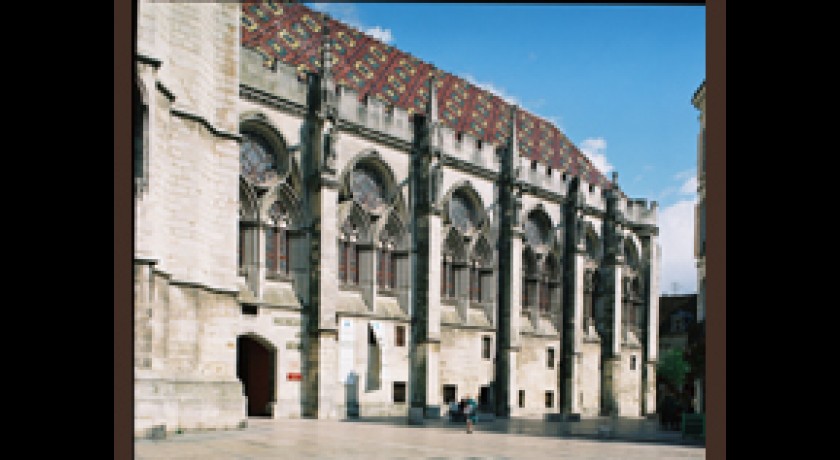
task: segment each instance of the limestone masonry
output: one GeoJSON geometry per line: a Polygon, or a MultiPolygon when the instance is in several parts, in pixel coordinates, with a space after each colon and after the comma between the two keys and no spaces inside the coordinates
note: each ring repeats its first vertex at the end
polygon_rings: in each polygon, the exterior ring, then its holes
{"type": "Polygon", "coordinates": [[[548,414],[643,416],[655,412],[659,255],[656,203],[624,196],[615,176],[604,178],[557,127],[462,80],[301,5],[270,2],[264,4],[155,2],[139,0],[134,90],[135,290],[135,435],[164,431],[236,428],[253,416],[278,418],[401,415],[413,423],[447,414],[449,402],[472,394],[482,410],[504,417],[544,417],[548,414]]]}

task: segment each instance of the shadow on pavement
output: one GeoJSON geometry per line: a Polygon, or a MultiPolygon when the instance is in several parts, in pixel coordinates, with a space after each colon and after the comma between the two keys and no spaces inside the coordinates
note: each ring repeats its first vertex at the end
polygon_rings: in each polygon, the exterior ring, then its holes
{"type": "MultiPolygon", "coordinates": [[[[507,419],[499,418],[490,421],[486,414],[483,422],[480,414],[479,422],[474,425],[474,431],[479,432],[574,439],[582,439],[609,442],[646,442],[699,447],[705,447],[705,439],[684,437],[680,431],[666,431],[659,428],[657,420],[615,418],[607,417],[583,418],[579,421],[548,421],[540,419],[520,418],[507,419]]],[[[398,425],[416,428],[433,428],[465,432],[467,427],[464,422],[451,422],[448,417],[425,419],[423,425],[408,423],[408,417],[390,416],[363,416],[356,418],[346,418],[341,422],[356,423],[398,425]]]]}

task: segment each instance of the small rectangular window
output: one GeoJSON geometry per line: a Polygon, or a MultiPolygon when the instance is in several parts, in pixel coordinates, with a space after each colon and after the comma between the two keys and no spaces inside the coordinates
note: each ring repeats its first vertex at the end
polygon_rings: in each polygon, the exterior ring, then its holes
{"type": "Polygon", "coordinates": [[[483,336],[485,337],[482,337],[482,358],[485,359],[489,360],[491,357],[491,337],[487,336],[483,336]]]}
{"type": "Polygon", "coordinates": [[[446,297],[447,289],[447,275],[446,277],[447,269],[447,265],[445,259],[442,263],[441,270],[441,298],[446,297]]]}
{"type": "Polygon", "coordinates": [[[376,338],[372,328],[369,324],[368,329],[368,345],[376,345],[376,338]]]}
{"type": "Polygon", "coordinates": [[[532,170],[536,170],[537,168],[537,163],[534,159],[531,164],[531,168],[532,170]]]}
{"type": "Polygon", "coordinates": [[[406,403],[406,382],[393,382],[393,403],[406,403]]]}
{"type": "Polygon", "coordinates": [[[448,385],[443,385],[443,399],[444,403],[450,403],[457,400],[457,385],[452,385],[446,384],[448,385]]]}
{"type": "Polygon", "coordinates": [[[524,407],[525,395],[525,391],[523,390],[519,390],[518,393],[518,407],[522,408],[524,407]]]}
{"type": "Polygon", "coordinates": [[[253,304],[242,304],[241,308],[242,314],[247,315],[257,315],[258,310],[258,306],[253,304]]]}
{"type": "Polygon", "coordinates": [[[479,138],[476,142],[476,148],[480,150],[482,147],[482,140],[480,139],[479,138]]]}
{"type": "Polygon", "coordinates": [[[554,348],[548,348],[547,351],[547,367],[550,369],[554,369],[555,365],[555,352],[554,348]]]}
{"type": "Polygon", "coordinates": [[[635,355],[631,355],[630,364],[630,370],[636,370],[636,357],[635,355]]]}
{"type": "Polygon", "coordinates": [[[548,408],[552,408],[553,406],[553,395],[554,397],[553,391],[546,391],[545,394],[545,407],[548,408]]]}
{"type": "Polygon", "coordinates": [[[396,338],[395,343],[396,341],[396,346],[401,346],[399,347],[405,346],[405,326],[401,325],[397,325],[396,328],[396,338]]]}

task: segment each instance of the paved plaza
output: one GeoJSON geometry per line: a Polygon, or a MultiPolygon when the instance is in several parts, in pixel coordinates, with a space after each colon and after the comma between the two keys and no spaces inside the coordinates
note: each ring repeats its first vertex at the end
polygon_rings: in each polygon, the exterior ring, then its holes
{"type": "Polygon", "coordinates": [[[224,460],[249,459],[489,459],[657,459],[704,459],[707,451],[701,442],[683,440],[678,432],[645,431],[630,421],[608,425],[602,420],[585,420],[574,423],[545,422],[541,420],[498,420],[479,423],[472,435],[465,433],[464,425],[452,423],[444,419],[432,421],[424,426],[407,425],[403,419],[353,420],[334,421],[303,419],[249,419],[247,427],[239,430],[170,434],[164,440],[138,439],[134,442],[135,460],[179,459],[224,460]]]}

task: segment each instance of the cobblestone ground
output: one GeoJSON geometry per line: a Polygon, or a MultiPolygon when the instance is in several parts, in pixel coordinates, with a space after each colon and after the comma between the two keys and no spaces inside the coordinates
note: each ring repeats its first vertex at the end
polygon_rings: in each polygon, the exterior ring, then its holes
{"type": "Polygon", "coordinates": [[[270,420],[250,419],[247,428],[239,430],[173,434],[162,440],[138,439],[134,442],[135,460],[182,459],[218,460],[253,459],[462,459],[466,460],[489,459],[643,459],[647,460],[670,459],[705,459],[706,448],[701,445],[680,444],[674,436],[672,442],[664,441],[646,442],[553,434],[544,426],[557,425],[538,421],[532,425],[490,423],[480,424],[472,434],[466,434],[463,426],[441,423],[419,427],[393,422],[332,421],[303,419],[287,420],[270,420]]]}

